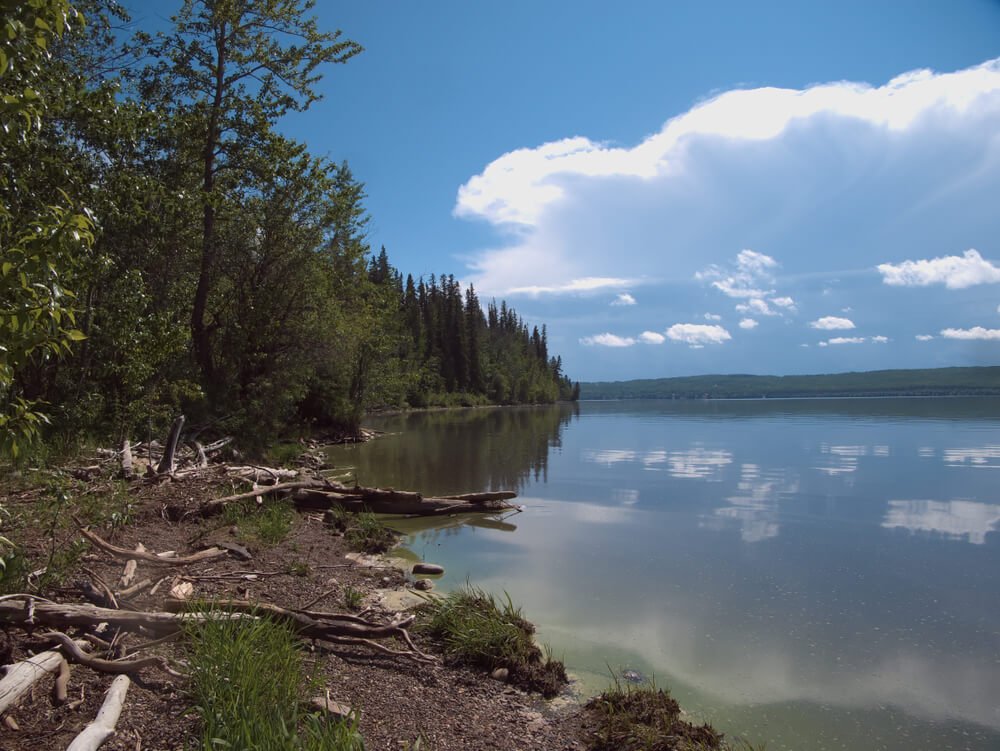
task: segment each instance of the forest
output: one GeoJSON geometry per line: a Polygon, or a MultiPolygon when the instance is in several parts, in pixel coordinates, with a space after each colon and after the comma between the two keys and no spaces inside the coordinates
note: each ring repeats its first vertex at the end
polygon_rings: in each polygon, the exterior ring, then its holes
{"type": "Polygon", "coordinates": [[[481,302],[472,286],[463,288],[451,273],[416,279],[392,267],[386,249],[369,247],[365,188],[346,162],[323,158],[280,131],[284,115],[305,110],[318,99],[320,76],[338,74],[363,48],[339,32],[319,29],[307,0],[186,0],[167,28],[155,32],[136,28],[115,0],[2,0],[0,55],[0,451],[11,456],[67,435],[116,440],[133,432],[160,434],[173,415],[183,412],[199,428],[261,442],[294,430],[353,431],[366,411],[383,408],[552,402],[579,394],[548,349],[546,329],[528,325],[504,302],[481,302]]]}
{"type": "Polygon", "coordinates": [[[829,374],[776,376],[746,375],[709,375],[614,382],[594,382],[581,384],[582,397],[586,399],[629,399],[774,398],[833,397],[999,395],[1000,391],[1000,367],[952,367],[929,369],[907,369],[829,374]]]}

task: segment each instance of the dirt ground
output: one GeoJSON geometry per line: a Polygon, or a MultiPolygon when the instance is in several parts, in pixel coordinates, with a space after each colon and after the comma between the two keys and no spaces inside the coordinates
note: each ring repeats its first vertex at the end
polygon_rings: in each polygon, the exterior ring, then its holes
{"type": "MultiPolygon", "coordinates": [[[[127,488],[128,522],[116,530],[98,526],[92,529],[105,539],[131,551],[139,542],[150,552],[173,551],[184,556],[211,544],[232,543],[246,547],[253,559],[244,561],[232,555],[170,570],[139,562],[135,581],[165,579],[153,594],[151,584],[120,606],[136,610],[160,610],[172,586],[186,580],[194,586],[193,598],[239,598],[294,608],[343,611],[347,589],[363,592],[367,618],[387,623],[395,613],[386,603],[386,590],[412,589],[412,576],[377,559],[348,560],[349,546],[326,525],[319,514],[295,513],[290,532],[276,545],[249,538],[222,516],[204,520],[195,512],[182,521],[169,521],[205,501],[242,490],[221,474],[209,472],[186,478],[150,483],[132,481],[127,488]]],[[[333,699],[361,713],[360,728],[370,751],[495,749],[565,751],[585,748],[585,729],[579,702],[568,692],[550,703],[477,672],[442,665],[440,660],[428,665],[358,647],[333,646],[311,643],[306,662],[333,699]]],[[[7,715],[9,719],[0,728],[0,751],[38,751],[63,748],[95,717],[113,677],[75,664],[69,686],[69,702],[58,707],[52,700],[52,677],[43,678],[7,715]]],[[[147,669],[132,683],[115,736],[101,747],[118,751],[145,751],[190,748],[197,731],[197,718],[190,712],[184,679],[147,669]]],[[[83,602],[80,586],[101,578],[117,591],[124,562],[89,545],[57,587],[45,594],[60,602],[83,602]]],[[[41,528],[17,530],[19,544],[37,559],[53,541],[68,548],[81,536],[64,518],[59,531],[41,528]]],[[[5,665],[45,646],[17,627],[0,634],[0,657],[5,665]]],[[[39,500],[37,489],[12,491],[0,487],[0,502],[14,518],[39,500]]],[[[96,500],[113,489],[98,478],[83,486],[96,500]]],[[[183,653],[175,643],[157,647],[158,653],[182,661],[183,653]]],[[[418,648],[428,652],[434,648],[414,634],[418,648]]]]}

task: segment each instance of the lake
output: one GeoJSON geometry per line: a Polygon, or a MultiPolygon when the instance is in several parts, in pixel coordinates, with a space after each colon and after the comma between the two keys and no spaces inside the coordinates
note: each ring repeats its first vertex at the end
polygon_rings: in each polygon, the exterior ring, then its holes
{"type": "Polygon", "coordinates": [[[359,483],[442,493],[499,489],[517,489],[525,511],[502,517],[407,521],[407,547],[417,557],[446,566],[442,590],[471,584],[510,596],[539,627],[538,639],[564,659],[580,693],[593,694],[609,683],[609,670],[636,669],[670,690],[686,710],[729,734],[767,743],[768,750],[871,749],[903,750],[1000,749],[1000,398],[585,402],[577,405],[416,413],[367,421],[388,434],[366,445],[333,449],[332,462],[353,467],[359,483]]]}

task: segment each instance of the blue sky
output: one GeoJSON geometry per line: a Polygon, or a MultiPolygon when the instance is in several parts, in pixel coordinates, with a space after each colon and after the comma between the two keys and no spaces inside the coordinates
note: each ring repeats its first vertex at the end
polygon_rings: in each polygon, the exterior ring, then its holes
{"type": "Polygon", "coordinates": [[[287,122],[287,131],[334,160],[346,159],[368,190],[372,248],[385,244],[392,262],[405,274],[450,273],[475,285],[482,298],[506,298],[530,324],[547,323],[551,350],[562,355],[567,372],[578,380],[609,380],[716,372],[797,373],[1000,363],[1000,2],[633,2],[484,2],[376,0],[320,3],[315,8],[325,29],[339,28],[366,47],[363,55],[326,72],[323,101],[287,122]]]}

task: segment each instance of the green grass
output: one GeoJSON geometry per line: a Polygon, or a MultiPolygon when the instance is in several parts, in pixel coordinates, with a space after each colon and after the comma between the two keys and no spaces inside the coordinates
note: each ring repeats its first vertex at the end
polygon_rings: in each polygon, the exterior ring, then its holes
{"type": "Polygon", "coordinates": [[[343,594],[344,605],[348,610],[355,611],[359,610],[363,601],[364,597],[363,591],[358,590],[349,585],[345,588],[344,595],[343,594]]]}
{"type": "Polygon", "coordinates": [[[301,444],[297,442],[283,442],[272,445],[265,452],[267,462],[272,466],[289,466],[305,452],[306,448],[301,444]]]}
{"type": "Polygon", "coordinates": [[[363,751],[364,743],[357,730],[357,719],[342,721],[304,711],[302,700],[314,688],[304,678],[303,656],[293,632],[286,626],[266,619],[231,619],[220,617],[187,628],[193,708],[201,720],[201,733],[197,747],[205,751],[236,749],[243,751],[363,751]]]}
{"type": "Polygon", "coordinates": [[[680,707],[667,690],[658,688],[652,681],[636,686],[624,684],[615,675],[613,685],[585,705],[587,712],[595,726],[590,734],[589,751],[763,751],[763,746],[755,747],[743,740],[735,741],[735,745],[708,724],[696,725],[684,719],[680,707]]]}
{"type": "Polygon", "coordinates": [[[500,603],[491,595],[475,588],[468,587],[451,593],[440,601],[422,607],[428,618],[420,627],[441,644],[446,655],[453,662],[491,671],[500,668],[507,668],[511,682],[528,690],[537,691],[548,697],[555,696],[567,681],[564,665],[543,652],[533,641],[534,626],[523,618],[520,608],[515,607],[508,596],[500,603]]]}
{"type": "Polygon", "coordinates": [[[285,539],[290,532],[295,512],[288,501],[267,501],[262,506],[251,500],[241,503],[228,504],[223,511],[223,523],[234,525],[238,528],[238,535],[241,540],[257,540],[268,545],[274,545],[285,539]]]}
{"type": "Polygon", "coordinates": [[[370,554],[382,553],[390,549],[396,544],[398,537],[397,533],[384,525],[376,514],[366,511],[351,513],[345,511],[339,507],[334,507],[333,511],[335,520],[332,525],[343,533],[345,539],[353,549],[370,554]]]}

